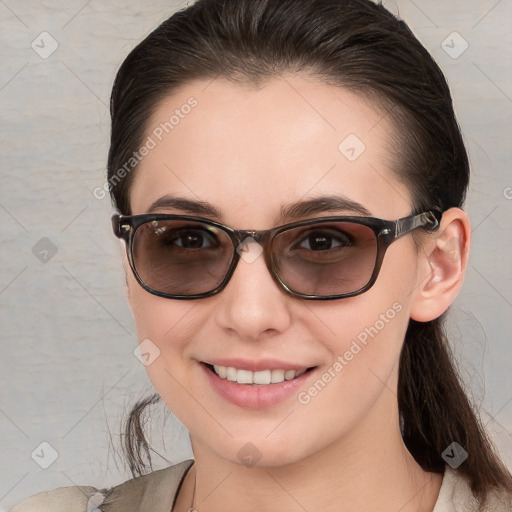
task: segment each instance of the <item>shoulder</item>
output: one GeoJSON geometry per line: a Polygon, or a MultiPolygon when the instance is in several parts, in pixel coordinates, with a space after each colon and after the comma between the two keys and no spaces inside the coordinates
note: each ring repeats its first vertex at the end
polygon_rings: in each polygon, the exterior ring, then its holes
{"type": "Polygon", "coordinates": [[[97,501],[99,505],[104,494],[94,487],[84,486],[71,486],[54,489],[56,490],[39,493],[28,498],[14,507],[10,512],[83,512],[91,509],[87,506],[97,501]]]}
{"type": "Polygon", "coordinates": [[[113,488],[108,492],[101,510],[105,512],[115,512],[120,511],[125,512],[145,510],[150,510],[153,512],[168,512],[175,498],[177,492],[185,475],[195,461],[191,460],[186,460],[182,462],[164,469],[158,470],[146,475],[129,480],[120,485],[113,488]]]}
{"type": "Polygon", "coordinates": [[[58,488],[51,491],[39,493],[25,500],[14,507],[10,512],[80,512],[97,510],[98,512],[152,510],[156,512],[168,510],[168,504],[173,502],[174,498],[184,476],[193,463],[193,460],[187,460],[164,469],[155,471],[147,475],[131,479],[121,484],[108,489],[98,489],[94,487],[82,486],[73,486],[58,488]]]}
{"type": "Polygon", "coordinates": [[[508,512],[512,511],[512,494],[508,492],[495,490],[490,492],[485,503],[480,503],[475,497],[472,492],[468,481],[457,471],[447,466],[445,470],[444,476],[437,503],[434,508],[433,512],[508,512]]]}

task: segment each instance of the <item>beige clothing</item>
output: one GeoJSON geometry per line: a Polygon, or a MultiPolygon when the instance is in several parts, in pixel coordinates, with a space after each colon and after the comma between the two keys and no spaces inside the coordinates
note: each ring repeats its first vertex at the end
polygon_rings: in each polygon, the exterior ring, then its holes
{"type": "MultiPolygon", "coordinates": [[[[194,461],[189,460],[138,478],[132,479],[108,490],[82,486],[59,488],[53,491],[40,493],[25,500],[13,508],[10,512],[170,512],[182,481],[194,461]]],[[[479,504],[472,494],[467,481],[454,470],[447,466],[444,475],[438,499],[432,512],[512,512],[512,495],[492,493],[486,504],[479,504]]]]}

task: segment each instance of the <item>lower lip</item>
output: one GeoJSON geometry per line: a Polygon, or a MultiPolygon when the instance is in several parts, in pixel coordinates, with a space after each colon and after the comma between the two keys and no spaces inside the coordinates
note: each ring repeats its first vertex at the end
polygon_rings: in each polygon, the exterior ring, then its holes
{"type": "Polygon", "coordinates": [[[265,385],[249,384],[240,384],[220,377],[208,368],[205,364],[201,363],[202,369],[215,391],[224,398],[236,405],[248,409],[261,409],[273,406],[289,398],[297,393],[299,387],[303,386],[305,381],[316,371],[314,369],[306,372],[299,377],[279,383],[265,385]]]}

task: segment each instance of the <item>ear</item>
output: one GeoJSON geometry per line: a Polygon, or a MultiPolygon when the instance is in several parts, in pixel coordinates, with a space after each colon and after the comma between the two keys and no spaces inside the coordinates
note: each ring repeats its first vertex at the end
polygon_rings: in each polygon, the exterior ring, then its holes
{"type": "Polygon", "coordinates": [[[452,208],[443,213],[440,228],[429,236],[424,242],[419,251],[419,268],[418,285],[414,292],[410,316],[414,320],[421,322],[431,321],[442,315],[454,301],[461,288],[468,261],[471,233],[470,223],[467,214],[459,208],[452,208]]]}

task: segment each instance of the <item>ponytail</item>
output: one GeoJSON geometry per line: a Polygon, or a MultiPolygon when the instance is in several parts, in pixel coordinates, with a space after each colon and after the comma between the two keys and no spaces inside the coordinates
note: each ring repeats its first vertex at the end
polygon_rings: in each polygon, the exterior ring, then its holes
{"type": "Polygon", "coordinates": [[[443,316],[433,321],[422,323],[411,320],[406,335],[400,358],[398,389],[398,403],[401,420],[404,443],[419,465],[426,471],[442,473],[446,464],[441,454],[455,441],[468,453],[467,458],[456,470],[468,479],[471,489],[476,497],[483,501],[488,491],[494,488],[504,488],[512,491],[512,477],[497,455],[462,386],[462,382],[453,362],[453,357],[443,329],[443,316]]]}

